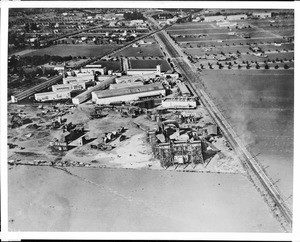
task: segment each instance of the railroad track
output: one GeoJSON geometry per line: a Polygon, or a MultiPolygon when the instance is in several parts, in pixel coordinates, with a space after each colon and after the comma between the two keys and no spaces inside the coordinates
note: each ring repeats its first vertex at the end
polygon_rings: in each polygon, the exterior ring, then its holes
{"type": "Polygon", "coordinates": [[[274,185],[272,180],[268,176],[253,155],[248,151],[243,143],[237,135],[231,126],[206,93],[202,84],[200,81],[200,78],[195,75],[195,71],[189,62],[184,59],[184,54],[179,53],[183,51],[178,50],[174,47],[175,43],[171,39],[166,36],[168,34],[164,31],[161,32],[156,35],[161,39],[174,62],[180,70],[182,74],[185,78],[189,87],[196,96],[198,96],[203,105],[206,107],[211,116],[222,131],[222,132],[225,137],[229,142],[234,149],[244,157],[242,160],[245,166],[252,175],[253,176],[258,179],[258,180],[272,200],[275,205],[273,210],[277,210],[284,219],[284,223],[282,225],[286,231],[291,231],[292,227],[292,213],[285,203],[284,199],[274,185]],[[196,83],[201,85],[201,89],[197,89],[194,85],[196,83]]]}

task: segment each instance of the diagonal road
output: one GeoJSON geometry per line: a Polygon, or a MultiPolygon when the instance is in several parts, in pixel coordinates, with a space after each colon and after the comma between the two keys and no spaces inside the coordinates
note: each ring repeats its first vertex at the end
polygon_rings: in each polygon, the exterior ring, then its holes
{"type": "MultiPolygon", "coordinates": [[[[182,51],[174,42],[166,32],[165,29],[155,34],[156,36],[163,45],[174,63],[180,70],[180,71],[187,81],[189,86],[200,99],[202,103],[208,110],[210,114],[222,131],[223,134],[230,143],[237,153],[244,157],[242,160],[245,167],[247,169],[252,180],[258,181],[269,196],[269,198],[272,202],[272,210],[276,215],[282,226],[287,231],[291,231],[292,227],[292,213],[287,206],[284,198],[274,185],[274,182],[267,175],[257,160],[246,147],[240,139],[222,114],[204,90],[204,88],[195,88],[194,83],[203,87],[198,76],[194,73],[197,73],[195,67],[190,64],[190,63],[182,51]]],[[[154,23],[153,19],[149,20],[154,23]]]]}

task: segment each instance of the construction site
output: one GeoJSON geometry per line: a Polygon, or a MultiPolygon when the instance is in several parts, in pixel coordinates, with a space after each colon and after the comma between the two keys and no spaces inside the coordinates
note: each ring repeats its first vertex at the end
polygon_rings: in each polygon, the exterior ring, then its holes
{"type": "Polygon", "coordinates": [[[9,160],[10,165],[24,164],[58,166],[116,167],[162,169],[169,169],[185,171],[232,172],[242,172],[242,168],[236,156],[205,109],[193,95],[182,81],[169,78],[156,79],[156,83],[150,84],[128,85],[131,83],[109,84],[114,89],[99,91],[108,93],[114,91],[122,96],[129,96],[126,92],[134,93],[133,89],[139,88],[141,92],[137,93],[138,96],[146,86],[146,96],[134,98],[130,101],[121,101],[112,99],[108,104],[99,102],[93,98],[79,105],[63,103],[42,102],[38,103],[10,104],[8,120],[9,126],[8,138],[9,160]],[[160,87],[158,95],[156,93],[149,95],[149,87],[154,85],[160,87]],[[167,91],[172,94],[164,96],[167,91]]]}
{"type": "MultiPolygon", "coordinates": [[[[271,45],[266,42],[244,45],[241,38],[250,41],[242,32],[260,35],[264,30],[259,31],[253,24],[264,23],[273,28],[271,20],[290,23],[276,12],[259,14],[252,11],[232,15],[223,13],[217,14],[212,10],[166,12],[143,9],[143,23],[147,23],[146,33],[119,43],[117,48],[93,58],[82,58],[82,63],[72,67],[56,63],[52,74],[41,80],[28,84],[27,90],[21,89],[9,96],[7,121],[8,125],[7,139],[8,157],[10,196],[9,226],[14,230],[30,230],[87,231],[174,231],[182,220],[182,231],[225,232],[289,232],[292,228],[292,212],[285,202],[293,196],[283,196],[277,186],[265,170],[266,166],[261,165],[256,150],[243,139],[250,133],[240,128],[245,125],[250,126],[256,121],[265,138],[270,126],[270,121],[260,121],[259,114],[251,124],[240,114],[250,103],[249,116],[254,116],[257,107],[264,116],[272,108],[279,112],[285,111],[264,97],[264,93],[277,94],[282,86],[273,83],[293,72],[293,57],[282,60],[281,64],[272,59],[273,49],[265,52],[260,45],[271,45]],[[70,211],[62,214],[58,222],[45,216],[42,225],[33,220],[25,224],[27,212],[34,217],[38,211],[55,216],[62,211],[70,211]],[[261,93],[271,68],[276,74],[272,74],[272,84],[267,84],[269,90],[261,93]],[[250,99],[256,79],[259,93],[250,99]],[[220,45],[225,41],[240,41],[240,45],[233,44],[220,45]],[[236,24],[233,35],[232,21],[243,23],[242,27],[236,24]],[[260,58],[271,58],[263,61],[265,68],[260,69],[260,58]],[[229,48],[239,48],[236,53],[225,51],[229,48]],[[25,201],[24,205],[19,203],[18,192],[25,201]],[[206,51],[214,51],[212,59],[206,51]],[[265,98],[270,107],[262,105],[265,98]],[[98,223],[90,223],[93,217],[98,223]],[[208,46],[212,40],[215,46],[208,46]],[[248,80],[242,78],[249,74],[248,80]],[[251,69],[251,63],[257,67],[251,69]],[[226,109],[235,111],[226,113],[226,109]],[[189,42],[197,42],[195,46],[189,42]]],[[[21,66],[32,59],[13,58],[12,62],[21,66]]],[[[286,110],[294,110],[290,105],[292,98],[288,98],[286,110]]],[[[283,38],[284,44],[293,44],[290,40],[283,38]]],[[[264,152],[263,145],[257,151],[264,152]]],[[[287,134],[288,141],[293,139],[287,134]]],[[[286,88],[289,92],[294,89],[286,88]]]]}

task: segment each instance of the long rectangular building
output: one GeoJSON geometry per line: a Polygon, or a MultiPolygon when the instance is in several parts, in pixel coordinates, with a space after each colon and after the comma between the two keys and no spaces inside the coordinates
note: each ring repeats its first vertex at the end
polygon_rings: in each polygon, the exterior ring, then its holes
{"type": "Polygon", "coordinates": [[[155,84],[143,85],[145,86],[130,87],[118,89],[108,90],[99,91],[95,92],[92,93],[92,101],[97,104],[109,104],[113,102],[117,102],[122,101],[126,102],[131,101],[137,100],[144,97],[163,96],[165,96],[165,90],[161,83],[153,83],[155,84]]]}
{"type": "Polygon", "coordinates": [[[85,82],[78,83],[76,82],[74,83],[66,84],[62,84],[54,85],[52,86],[52,90],[53,92],[62,91],[69,91],[78,90],[82,90],[86,89],[86,87],[85,82]]]}
{"type": "Polygon", "coordinates": [[[63,78],[63,83],[66,84],[77,82],[87,82],[94,81],[95,79],[93,74],[86,74],[82,75],[74,76],[69,76],[65,78],[63,78]]]}
{"type": "Polygon", "coordinates": [[[179,90],[181,94],[181,95],[186,96],[190,96],[191,94],[189,90],[185,84],[186,83],[178,83],[177,85],[179,90]]]}
{"type": "Polygon", "coordinates": [[[59,75],[59,76],[54,77],[48,80],[33,87],[28,89],[23,92],[20,93],[16,95],[11,96],[11,100],[14,104],[15,103],[24,99],[48,87],[61,81],[63,77],[61,76],[63,75],[59,75]]]}
{"type": "Polygon", "coordinates": [[[102,65],[87,65],[81,68],[82,73],[83,72],[86,73],[91,73],[96,74],[94,73],[98,72],[102,75],[106,75],[107,74],[107,70],[105,66],[104,68],[102,65]]]}
{"type": "Polygon", "coordinates": [[[183,97],[169,98],[167,97],[162,100],[162,107],[164,108],[175,109],[179,108],[180,109],[193,109],[197,107],[197,104],[195,99],[193,98],[183,97]]]}
{"type": "Polygon", "coordinates": [[[92,93],[99,90],[108,88],[110,84],[114,83],[114,82],[116,78],[115,76],[111,76],[111,78],[105,80],[99,83],[95,86],[89,88],[85,91],[72,99],[72,103],[76,105],[78,105],[86,101],[92,97],[92,93]]]}
{"type": "Polygon", "coordinates": [[[121,83],[117,84],[111,84],[109,88],[110,89],[120,89],[130,87],[143,86],[143,82],[138,81],[138,82],[121,83]]]}
{"type": "Polygon", "coordinates": [[[57,100],[67,99],[71,98],[71,96],[70,91],[59,91],[55,92],[51,92],[37,93],[35,95],[35,99],[36,101],[41,102],[57,100]]]}

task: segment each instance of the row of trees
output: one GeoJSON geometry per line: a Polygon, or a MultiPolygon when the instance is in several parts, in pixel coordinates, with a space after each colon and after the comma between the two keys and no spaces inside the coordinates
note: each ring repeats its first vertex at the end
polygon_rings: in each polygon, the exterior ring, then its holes
{"type": "Polygon", "coordinates": [[[30,56],[18,57],[14,55],[12,56],[11,57],[8,63],[8,67],[11,68],[15,67],[32,66],[36,66],[45,64],[51,62],[66,62],[71,60],[75,57],[69,56],[63,56],[65,57],[59,56],[51,56],[46,54],[44,55],[38,55],[30,56]]]}
{"type": "MultiPolygon", "coordinates": [[[[218,69],[224,69],[226,64],[228,69],[232,69],[233,68],[233,64],[231,62],[227,63],[228,62],[223,63],[217,62],[216,64],[218,69]]],[[[258,65],[260,64],[256,62],[255,64],[255,68],[258,69],[264,68],[265,69],[270,69],[270,66],[267,64],[262,65],[264,66],[258,65]]],[[[246,65],[246,69],[251,69],[252,66],[251,63],[245,63],[246,65]]],[[[213,64],[208,62],[208,65],[209,69],[214,69],[214,68],[213,64]]],[[[282,67],[285,69],[289,69],[290,67],[287,63],[282,67]]],[[[200,64],[200,70],[205,69],[205,66],[202,64],[200,64]]],[[[243,67],[242,65],[238,64],[237,68],[240,69],[243,67]]],[[[279,65],[275,65],[277,66],[274,66],[274,69],[279,69],[279,65]]]]}
{"type": "Polygon", "coordinates": [[[145,18],[141,12],[133,11],[135,12],[125,12],[123,15],[124,19],[127,20],[136,20],[140,19],[145,20],[145,18]]]}

